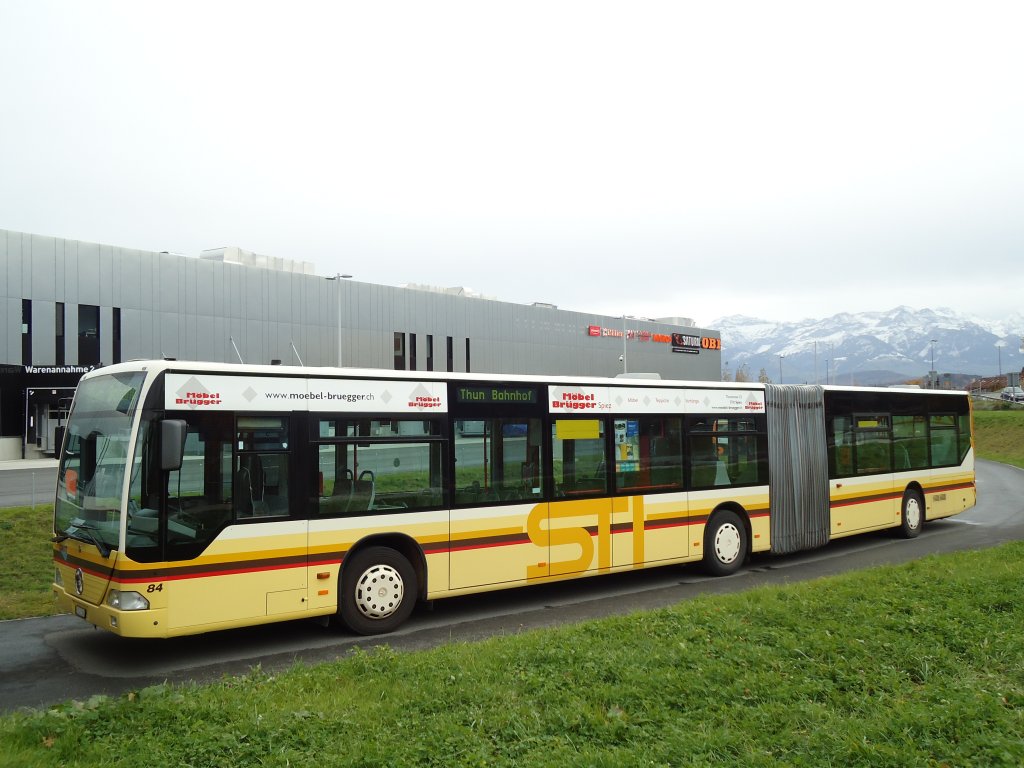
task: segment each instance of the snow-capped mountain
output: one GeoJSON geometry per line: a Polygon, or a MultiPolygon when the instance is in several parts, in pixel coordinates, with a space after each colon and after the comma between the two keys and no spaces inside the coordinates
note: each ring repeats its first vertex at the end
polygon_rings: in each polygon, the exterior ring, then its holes
{"type": "Polygon", "coordinates": [[[750,380],[756,380],[762,369],[773,382],[784,382],[883,384],[926,377],[932,366],[941,374],[992,375],[1020,370],[1024,363],[1024,314],[1017,314],[995,323],[965,316],[948,309],[918,309],[903,306],[884,312],[843,313],[825,319],[808,319],[797,322],[774,322],[742,316],[722,317],[709,325],[721,332],[723,367],[731,380],[742,366],[750,380]]]}

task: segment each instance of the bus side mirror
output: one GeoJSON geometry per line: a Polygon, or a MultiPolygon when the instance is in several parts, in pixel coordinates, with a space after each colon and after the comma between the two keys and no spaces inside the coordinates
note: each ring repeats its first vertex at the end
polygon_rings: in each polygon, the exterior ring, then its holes
{"type": "Polygon", "coordinates": [[[162,471],[173,471],[180,470],[183,460],[187,428],[185,420],[174,420],[170,419],[159,422],[160,432],[160,467],[162,471]]]}

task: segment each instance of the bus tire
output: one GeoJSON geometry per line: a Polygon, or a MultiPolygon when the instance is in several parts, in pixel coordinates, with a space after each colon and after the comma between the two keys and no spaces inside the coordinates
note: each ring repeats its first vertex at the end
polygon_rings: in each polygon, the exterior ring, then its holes
{"type": "Polygon", "coordinates": [[[356,552],[343,565],[340,578],[340,601],[338,614],[345,626],[357,634],[372,635],[391,632],[403,623],[413,610],[418,592],[415,570],[402,554],[388,547],[374,546],[356,552]]]}
{"type": "Polygon", "coordinates": [[[733,574],[741,568],[748,550],[748,537],[746,527],[738,514],[731,510],[721,510],[713,514],[705,528],[703,567],[710,575],[721,576],[733,574]]]}
{"type": "Polygon", "coordinates": [[[924,503],[920,493],[916,490],[908,489],[904,495],[901,510],[901,522],[898,530],[901,537],[907,539],[917,537],[923,528],[925,513],[924,503]]]}

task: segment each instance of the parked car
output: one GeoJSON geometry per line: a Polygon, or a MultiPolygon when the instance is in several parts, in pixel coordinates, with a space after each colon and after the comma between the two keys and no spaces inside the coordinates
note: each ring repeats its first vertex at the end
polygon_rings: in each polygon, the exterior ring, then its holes
{"type": "Polygon", "coordinates": [[[1016,402],[1024,402],[1024,390],[1018,386],[1014,386],[1010,387],[1005,387],[1001,392],[1001,399],[1016,402]]]}

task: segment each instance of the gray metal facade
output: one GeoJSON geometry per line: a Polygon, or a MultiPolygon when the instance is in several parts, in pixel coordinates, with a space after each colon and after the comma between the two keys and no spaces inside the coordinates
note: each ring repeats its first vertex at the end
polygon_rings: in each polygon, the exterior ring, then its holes
{"type": "MultiPolygon", "coordinates": [[[[588,375],[610,376],[622,372],[623,340],[621,336],[593,335],[593,328],[622,332],[622,318],[347,280],[329,280],[319,276],[9,231],[0,229],[0,365],[22,366],[22,300],[31,300],[32,364],[46,366],[56,363],[55,304],[65,303],[64,364],[78,365],[78,305],[99,306],[100,362],[115,362],[113,335],[116,308],[120,314],[120,359],[164,357],[236,363],[232,339],[245,363],[297,362],[292,343],[306,366],[336,365],[338,353],[338,301],[341,305],[341,343],[344,366],[395,369],[395,333],[405,334],[406,368],[428,370],[428,336],[433,340],[433,370],[448,370],[447,340],[451,336],[454,355],[452,370],[467,371],[467,338],[470,358],[468,369],[477,372],[588,375]],[[413,333],[417,357],[410,359],[413,333]]],[[[718,340],[718,332],[642,320],[626,320],[627,331],[638,333],[625,342],[627,370],[659,373],[664,378],[719,380],[721,352],[690,345],[684,354],[662,339],[676,333],[718,340]]]]}

